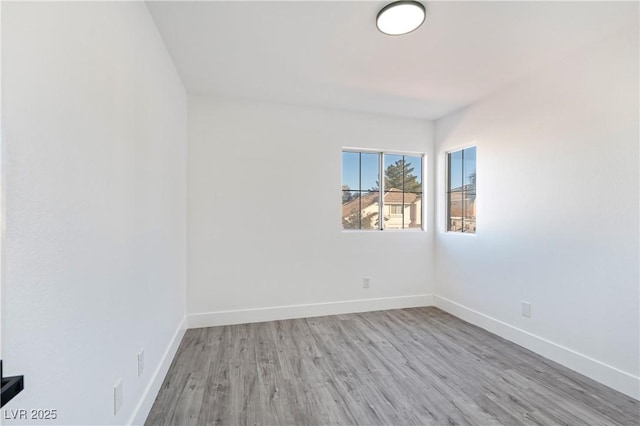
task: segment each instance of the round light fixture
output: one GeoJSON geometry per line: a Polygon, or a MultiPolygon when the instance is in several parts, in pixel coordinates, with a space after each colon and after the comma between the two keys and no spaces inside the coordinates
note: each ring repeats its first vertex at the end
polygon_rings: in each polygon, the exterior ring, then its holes
{"type": "Polygon", "coordinates": [[[425,7],[420,2],[414,1],[397,1],[387,5],[381,9],[377,16],[376,23],[379,30],[383,33],[389,35],[402,35],[413,31],[422,25],[425,19],[426,13],[425,7]]]}

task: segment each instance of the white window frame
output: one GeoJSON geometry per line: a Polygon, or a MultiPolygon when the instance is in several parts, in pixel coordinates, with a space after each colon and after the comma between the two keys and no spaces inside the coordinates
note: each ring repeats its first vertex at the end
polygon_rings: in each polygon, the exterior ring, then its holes
{"type": "Polygon", "coordinates": [[[426,225],[426,203],[425,192],[426,186],[425,175],[426,177],[425,169],[427,162],[427,158],[426,154],[421,152],[403,151],[351,147],[343,147],[340,152],[341,158],[341,174],[343,173],[342,164],[342,153],[346,152],[375,154],[379,155],[378,162],[379,182],[378,209],[379,225],[377,229],[344,229],[342,226],[342,215],[340,215],[341,219],[341,228],[342,232],[350,233],[367,232],[377,232],[381,231],[392,232],[424,232],[427,230],[426,225]],[[421,222],[419,228],[388,229],[384,227],[384,176],[384,155],[396,155],[417,157],[421,157],[421,173],[420,177],[421,181],[422,197],[422,202],[420,216],[421,222]]]}
{"type": "MultiPolygon", "coordinates": [[[[455,148],[445,151],[444,166],[445,173],[444,178],[445,185],[444,192],[444,228],[443,233],[451,235],[460,235],[472,237],[476,236],[478,232],[477,228],[477,215],[476,218],[476,232],[471,232],[453,231],[449,230],[450,214],[450,209],[448,197],[450,186],[450,165],[449,156],[454,153],[472,148],[476,148],[476,174],[478,167],[478,146],[477,141],[466,145],[459,146],[455,148]]],[[[476,183],[476,204],[478,199],[478,188],[476,183]]]]}

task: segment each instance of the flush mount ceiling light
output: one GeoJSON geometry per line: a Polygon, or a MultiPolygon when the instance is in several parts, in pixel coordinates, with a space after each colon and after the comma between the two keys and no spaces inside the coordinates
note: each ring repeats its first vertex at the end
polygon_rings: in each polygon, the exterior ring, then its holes
{"type": "Polygon", "coordinates": [[[389,4],[380,10],[377,16],[376,23],[379,30],[383,33],[389,35],[402,35],[413,31],[422,25],[425,19],[426,14],[424,5],[416,1],[398,1],[389,4]]]}

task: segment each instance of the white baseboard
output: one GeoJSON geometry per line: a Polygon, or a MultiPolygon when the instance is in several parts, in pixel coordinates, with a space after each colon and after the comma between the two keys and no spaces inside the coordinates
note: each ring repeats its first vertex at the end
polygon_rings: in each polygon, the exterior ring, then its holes
{"type": "Polygon", "coordinates": [[[128,425],[143,425],[149,413],[158,394],[162,384],[176,353],[182,339],[186,331],[187,321],[186,315],[180,323],[163,355],[159,364],[153,374],[148,385],[144,391],[142,396],[129,420],[128,425]]]}
{"type": "Polygon", "coordinates": [[[310,304],[236,310],[188,314],[188,328],[195,328],[260,322],[341,314],[404,308],[429,306],[433,305],[433,294],[421,294],[416,295],[355,300],[310,304]]]}
{"type": "Polygon", "coordinates": [[[640,378],[558,344],[513,326],[440,296],[434,296],[434,304],[439,308],[453,315],[502,337],[545,357],[575,371],[640,401],[640,378]]]}

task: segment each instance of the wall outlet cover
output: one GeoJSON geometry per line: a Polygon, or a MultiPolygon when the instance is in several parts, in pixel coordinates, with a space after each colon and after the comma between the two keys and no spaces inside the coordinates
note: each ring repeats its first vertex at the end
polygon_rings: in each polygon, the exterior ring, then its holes
{"type": "Polygon", "coordinates": [[[522,301],[521,306],[521,310],[522,316],[529,317],[531,317],[531,304],[528,302],[522,301]]]}
{"type": "Polygon", "coordinates": [[[138,377],[139,377],[143,374],[144,370],[144,349],[141,349],[138,353],[137,359],[138,361],[138,377]]]}

